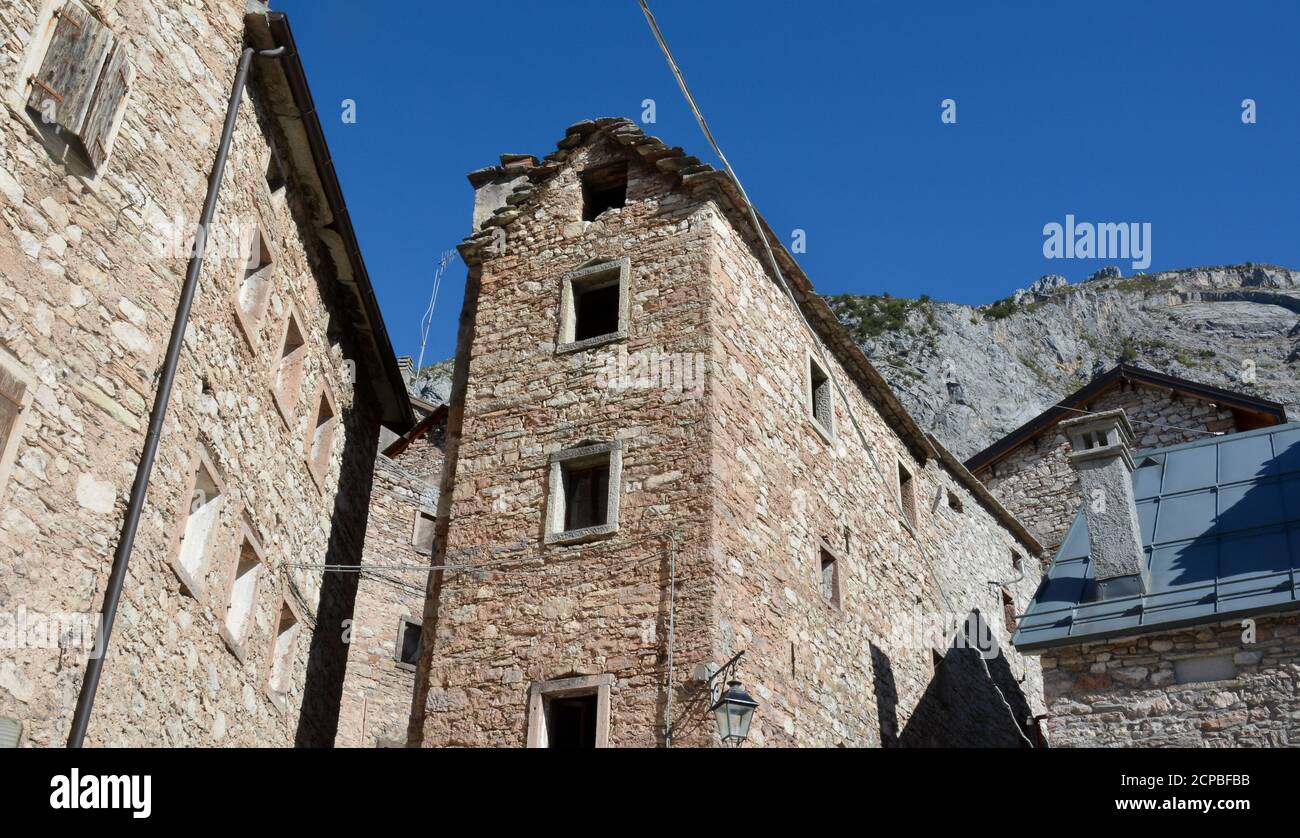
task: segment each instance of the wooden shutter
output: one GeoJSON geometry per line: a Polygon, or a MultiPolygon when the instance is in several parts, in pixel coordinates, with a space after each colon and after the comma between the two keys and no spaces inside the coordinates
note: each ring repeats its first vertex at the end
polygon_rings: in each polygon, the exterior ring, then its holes
{"type": "Polygon", "coordinates": [[[25,391],[25,384],[8,370],[0,365],[0,459],[8,447],[9,441],[16,428],[18,419],[21,414],[23,398],[25,391]]]}
{"type": "Polygon", "coordinates": [[[127,93],[131,69],[125,45],[114,43],[111,47],[81,136],[84,148],[93,168],[97,170],[106,158],[110,132],[119,109],[127,93]]]}
{"type": "Polygon", "coordinates": [[[80,138],[106,58],[113,40],[111,32],[75,3],[68,3],[56,13],[53,35],[39,71],[32,79],[32,88],[27,104],[40,115],[48,111],[47,102],[52,102],[57,125],[80,138]]]}
{"type": "Polygon", "coordinates": [[[27,104],[43,120],[52,109],[55,121],[70,142],[79,147],[96,170],[103,163],[107,153],[108,136],[127,90],[132,72],[126,47],[118,42],[111,31],[76,3],[69,2],[56,12],[53,34],[39,70],[30,80],[31,88],[27,104]]]}

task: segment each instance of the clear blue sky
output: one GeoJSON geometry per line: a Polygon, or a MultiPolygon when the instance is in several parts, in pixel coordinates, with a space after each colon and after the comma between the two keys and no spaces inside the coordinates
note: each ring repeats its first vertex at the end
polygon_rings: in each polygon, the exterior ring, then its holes
{"type": "MultiPolygon", "coordinates": [[[[888,293],[976,303],[991,302],[1049,272],[1077,281],[1106,263],[1134,272],[1127,260],[1046,260],[1043,227],[1072,213],[1081,221],[1151,223],[1152,270],[1251,261],[1300,267],[1300,74],[1295,47],[1300,11],[1294,2],[816,2],[656,0],[651,5],[714,131],[759,209],[777,231],[806,230],[808,252],[798,257],[821,293],[888,293]],[[956,100],[957,124],[941,124],[940,101],[956,100]],[[1257,100],[1257,124],[1243,125],[1241,101],[1257,100]]],[[[573,121],[612,114],[639,118],[644,98],[657,102],[657,123],[646,130],[715,164],[633,0],[357,3],[340,0],[272,0],[273,7],[288,12],[396,352],[418,355],[419,327],[439,254],[469,233],[472,197],[465,175],[509,151],[546,155],[573,121]],[[356,124],[341,121],[343,99],[356,101],[356,124]]],[[[425,363],[452,355],[465,269],[457,259],[440,294],[425,363]]]]}

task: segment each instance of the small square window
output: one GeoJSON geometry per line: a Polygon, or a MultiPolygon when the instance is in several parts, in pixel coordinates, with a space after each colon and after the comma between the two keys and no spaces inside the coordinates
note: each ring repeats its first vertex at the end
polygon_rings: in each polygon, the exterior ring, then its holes
{"type": "Polygon", "coordinates": [[[395,660],[404,667],[414,669],[418,663],[419,649],[422,631],[422,624],[418,621],[404,617],[399,624],[395,655],[395,660]]]}
{"type": "Polygon", "coordinates": [[[916,496],[915,481],[912,474],[903,464],[898,463],[899,499],[903,516],[908,527],[912,529],[916,529],[916,496]]]}
{"type": "Polygon", "coordinates": [[[299,621],[287,601],[282,600],[279,618],[272,648],[271,665],[268,681],[268,687],[273,694],[286,694],[290,689],[298,636],[300,629],[299,621]]]}
{"type": "Polygon", "coordinates": [[[278,158],[273,149],[269,156],[266,177],[267,186],[270,193],[275,196],[286,188],[287,182],[278,158]]]}
{"type": "Polygon", "coordinates": [[[834,434],[834,415],[833,384],[827,372],[816,359],[808,355],[808,390],[807,394],[809,415],[812,419],[816,428],[829,438],[834,434]]]}
{"type": "Polygon", "coordinates": [[[951,489],[946,490],[947,499],[947,503],[950,509],[958,513],[962,513],[964,508],[960,497],[951,489]]]}
{"type": "Polygon", "coordinates": [[[1011,552],[1011,560],[1013,569],[1018,572],[1023,572],[1023,557],[1013,549],[1011,552]]]}
{"type": "Polygon", "coordinates": [[[308,470],[319,487],[323,488],[329,468],[333,442],[338,421],[328,389],[322,388],[316,401],[317,405],[309,424],[305,445],[305,454],[308,470]]]}
{"type": "Polygon", "coordinates": [[[261,226],[249,228],[243,241],[244,257],[240,267],[240,276],[234,299],[238,324],[250,345],[256,347],[261,326],[270,298],[273,263],[273,258],[267,237],[261,226]]]}
{"type": "Polygon", "coordinates": [[[0,497],[3,497],[7,479],[15,461],[28,409],[32,401],[34,380],[15,357],[0,348],[0,497]]]}
{"type": "Polygon", "coordinates": [[[628,179],[628,164],[624,161],[582,172],[581,178],[583,201],[583,221],[593,221],[605,211],[625,207],[628,179]]]}
{"type": "Polygon", "coordinates": [[[824,543],[819,550],[819,576],[821,595],[825,602],[838,606],[840,602],[840,581],[837,557],[824,543]]]}
{"type": "Polygon", "coordinates": [[[193,475],[189,491],[185,497],[182,515],[184,526],[173,566],[187,591],[196,598],[202,595],[208,566],[208,557],[216,541],[224,493],[223,483],[206,451],[201,447],[193,459],[193,475]]]}
{"type": "Polygon", "coordinates": [[[614,533],[618,527],[619,488],[621,477],[621,444],[614,443],[593,443],[551,455],[549,483],[546,543],[569,543],[614,533]]]}
{"type": "Polygon", "coordinates": [[[301,381],[307,354],[307,347],[295,307],[291,306],[286,319],[279,353],[272,370],[271,389],[274,402],[283,421],[292,428],[294,422],[294,414],[298,406],[301,393],[301,381]]]}
{"type": "Polygon", "coordinates": [[[594,347],[626,337],[627,332],[629,259],[621,259],[593,264],[565,276],[563,280],[560,319],[560,332],[557,351],[564,352],[594,347]]]}
{"type": "Polygon", "coordinates": [[[258,586],[264,567],[260,545],[246,521],[242,526],[242,535],[235,560],[235,566],[229,587],[224,627],[232,645],[241,648],[252,625],[252,617],[255,609],[258,586]]]}
{"type": "Polygon", "coordinates": [[[1013,596],[1007,587],[1003,586],[1001,589],[1001,595],[1005,628],[1009,633],[1013,633],[1017,627],[1017,620],[1016,616],[1017,612],[1013,596]]]}
{"type": "Polygon", "coordinates": [[[435,517],[434,513],[423,510],[417,510],[415,516],[413,538],[413,546],[416,552],[423,555],[428,555],[432,554],[434,535],[435,517]]]}

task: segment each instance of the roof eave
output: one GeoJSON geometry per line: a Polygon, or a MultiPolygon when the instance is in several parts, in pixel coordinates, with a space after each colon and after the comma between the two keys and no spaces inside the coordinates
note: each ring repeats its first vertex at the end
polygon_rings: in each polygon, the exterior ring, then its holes
{"type": "Polygon", "coordinates": [[[258,85],[268,88],[285,87],[296,114],[273,114],[278,119],[299,124],[305,134],[311,157],[311,167],[304,167],[296,157],[286,154],[286,162],[295,165],[296,173],[306,180],[315,179],[328,206],[330,222],[321,228],[321,247],[327,251],[332,249],[327,235],[338,236],[352,275],[350,279],[341,275],[337,278],[358,301],[362,321],[357,329],[369,337],[379,375],[387,387],[376,386],[372,389],[382,408],[380,421],[400,427],[410,427],[416,420],[396,358],[359,245],[319,119],[287,16],[284,12],[266,10],[263,4],[250,3],[245,16],[246,37],[251,45],[260,49],[285,47],[285,53],[278,58],[258,59],[255,78],[258,85]]]}

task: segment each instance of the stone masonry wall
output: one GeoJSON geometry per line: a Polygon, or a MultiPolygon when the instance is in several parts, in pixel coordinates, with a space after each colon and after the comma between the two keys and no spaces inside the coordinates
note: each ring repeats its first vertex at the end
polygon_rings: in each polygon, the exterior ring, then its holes
{"type": "MultiPolygon", "coordinates": [[[[708,232],[693,215],[696,206],[671,190],[669,178],[649,168],[632,166],[626,206],[582,222],[578,171],[615,158],[618,146],[609,143],[579,150],[573,163],[543,187],[536,206],[512,223],[502,252],[483,259],[475,335],[471,348],[462,442],[452,506],[448,561],[490,568],[446,573],[441,597],[426,609],[424,632],[436,623],[422,745],[523,746],[530,684],[574,675],[612,674],[610,745],[652,747],[663,740],[670,561],[676,534],[675,654],[677,662],[706,661],[710,649],[707,623],[716,596],[708,551],[710,451],[704,397],[667,387],[610,387],[605,366],[624,352],[700,353],[708,351],[708,304],[701,279],[708,271],[708,232]],[[623,443],[620,531],[601,540],[570,546],[543,545],[549,454],[593,440],[623,443]],[[569,354],[556,354],[562,276],[593,259],[631,257],[628,335],[623,341],[569,354]]],[[[681,731],[679,744],[699,741],[697,732],[681,731]]],[[[676,683],[685,682],[688,665],[676,664],[676,683]]]]}
{"type": "MultiPolygon", "coordinates": [[[[936,690],[931,646],[895,641],[918,612],[981,610],[1005,648],[1010,649],[993,580],[1006,582],[1023,605],[1038,582],[1037,561],[1017,583],[1012,565],[1013,537],[935,462],[922,470],[866,399],[855,393],[855,405],[886,477],[902,456],[917,475],[920,525],[914,536],[900,526],[888,479],[875,480],[841,409],[834,453],[812,430],[804,413],[805,336],[794,324],[794,313],[714,204],[687,197],[663,176],[633,164],[625,207],[583,223],[576,172],[612,159],[615,149],[598,138],[548,181],[509,227],[504,253],[485,256],[469,370],[461,453],[451,514],[449,561],[492,566],[476,571],[448,571],[440,595],[426,609],[425,632],[436,618],[422,745],[525,745],[528,695],[531,683],[574,675],[612,674],[610,745],[661,745],[670,711],[674,746],[715,745],[717,737],[693,668],[745,651],[740,676],[762,705],[749,741],[758,745],[947,744],[964,735],[988,744],[1021,744],[1018,723],[1042,711],[1036,662],[1010,653],[975,669],[955,664],[949,691],[936,690]],[[620,531],[604,540],[568,547],[543,547],[547,453],[613,437],[625,443],[620,531]],[[627,341],[568,355],[554,355],[562,275],[595,257],[631,259],[631,311],[627,341]],[[610,387],[603,365],[625,349],[627,356],[705,353],[708,373],[699,395],[665,386],[610,387]],[[842,609],[823,604],[817,589],[815,537],[824,535],[843,556],[842,609]],[[672,672],[666,667],[670,592],[674,626],[672,672]],[[953,492],[963,512],[951,508],[940,489],[953,492]],[[1004,690],[1015,710],[1005,710],[994,684],[1004,690]]],[[[854,388],[837,365],[833,375],[854,388]]]]}
{"type": "MultiPolygon", "coordinates": [[[[1076,473],[1068,462],[1069,444],[1064,435],[1053,426],[1033,440],[1027,441],[1007,457],[977,475],[1009,510],[1043,541],[1045,558],[1050,560],[1063,540],[1079,508],[1081,497],[1076,473]]],[[[1087,409],[1099,412],[1119,408],[1124,409],[1135,431],[1138,449],[1171,446],[1203,438],[1205,431],[1237,432],[1238,428],[1231,410],[1213,407],[1209,402],[1187,397],[1170,398],[1168,392],[1141,383],[1126,382],[1102,395],[1088,405],[1087,409]]]]}
{"type": "MultiPolygon", "coordinates": [[[[341,374],[343,359],[359,357],[349,335],[330,332],[331,313],[339,311],[301,221],[305,212],[293,187],[273,192],[267,183],[269,129],[253,82],[242,104],[216,225],[262,220],[275,260],[267,314],[246,335],[232,307],[243,261],[214,246],[204,269],[88,738],[92,745],[288,745],[332,740],[329,685],[338,679],[337,663],[312,633],[318,607],[333,620],[351,605],[346,584],[321,592],[321,571],[286,564],[358,560],[379,421],[369,398],[357,399],[341,374]],[[185,590],[172,567],[189,506],[193,456],[203,446],[224,481],[225,493],[197,590],[185,590]],[[242,520],[260,540],[266,557],[250,635],[239,654],[220,637],[242,520]],[[289,304],[300,312],[306,348],[301,397],[293,413],[282,419],[268,389],[289,304]],[[322,487],[309,475],[303,454],[312,397],[326,386],[334,396],[338,425],[322,487]],[[298,611],[300,626],[287,696],[273,699],[267,688],[268,660],[283,596],[298,611]]],[[[6,102],[0,118],[0,340],[38,382],[12,474],[0,497],[0,613],[98,613],[184,272],[187,254],[160,251],[174,219],[197,222],[242,41],[244,4],[204,0],[108,2],[107,25],[129,45],[136,72],[119,135],[101,174],[80,177],[50,157],[10,95],[24,85],[17,72],[39,21],[59,4],[14,0],[0,7],[0,74],[6,102]]],[[[64,642],[59,648],[6,650],[0,658],[0,714],[21,720],[24,744],[51,746],[65,742],[86,653],[64,642]]]]}
{"type": "Polygon", "coordinates": [[[1053,746],[1074,747],[1108,746],[1271,747],[1300,745],[1300,713],[1293,702],[1300,686],[1300,618],[1291,615],[1256,618],[1254,643],[1243,638],[1243,622],[1237,621],[1052,650],[1042,653],[1046,701],[1049,705],[1048,732],[1053,746]],[[1230,655],[1237,669],[1235,678],[1176,684],[1174,662],[1180,659],[1214,657],[1230,655]]]}
{"type": "Polygon", "coordinates": [[[418,510],[436,512],[438,475],[442,467],[441,436],[446,424],[433,427],[393,458],[377,457],[362,566],[373,568],[360,574],[351,626],[346,675],[336,745],[369,748],[381,744],[400,744],[406,741],[415,677],[414,668],[399,662],[395,656],[400,640],[397,630],[403,617],[421,621],[429,555],[417,553],[412,543],[414,516],[418,510]],[[409,566],[412,570],[394,569],[397,565],[409,566]]]}
{"type": "Polygon", "coordinates": [[[1013,568],[1012,553],[1030,558],[1007,530],[934,458],[923,467],[837,361],[828,370],[841,387],[835,391],[834,438],[829,443],[814,425],[807,404],[808,356],[824,358],[787,297],[715,207],[703,210],[713,237],[715,257],[710,271],[717,380],[713,388],[713,490],[715,498],[712,553],[721,582],[716,660],[743,650],[742,678],[762,706],[750,730],[752,744],[778,746],[1021,745],[1019,724],[1042,712],[1038,662],[1013,650],[1003,618],[1000,587],[1005,582],[1019,607],[1026,606],[1039,581],[1038,561],[1029,558],[1021,575],[1013,568]],[[963,620],[978,611],[1005,652],[987,663],[947,648],[951,636],[925,637],[912,629],[944,614],[963,620]],[[820,545],[824,542],[838,553],[838,605],[827,602],[820,591],[820,545]],[[916,528],[905,525],[897,499],[899,462],[915,476],[916,528]],[[866,452],[854,424],[854,417],[867,437],[866,452]]]}

